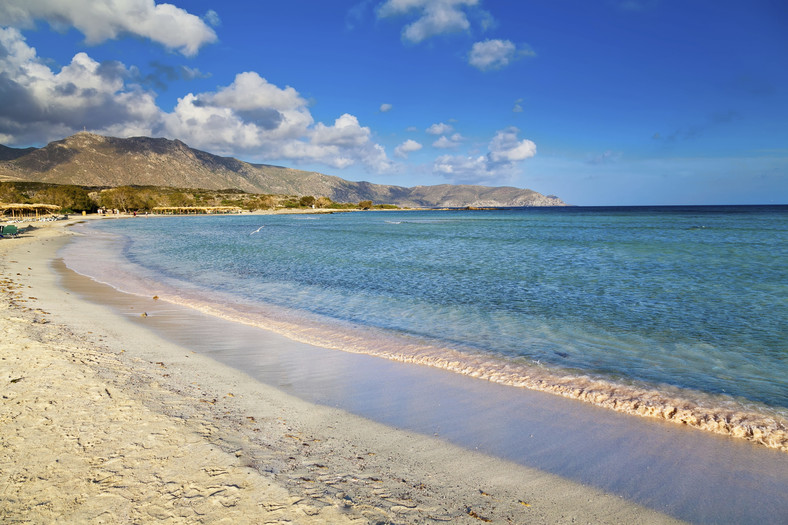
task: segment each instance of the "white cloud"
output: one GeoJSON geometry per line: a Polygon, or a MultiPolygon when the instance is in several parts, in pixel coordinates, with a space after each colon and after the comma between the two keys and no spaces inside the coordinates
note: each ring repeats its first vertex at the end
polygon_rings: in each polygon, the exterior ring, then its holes
{"type": "Polygon", "coordinates": [[[190,93],[179,99],[177,104],[172,113],[162,114],[162,131],[164,135],[173,138],[178,138],[191,146],[220,154],[231,154],[242,151],[249,151],[259,146],[261,141],[262,129],[255,124],[246,122],[236,114],[231,108],[201,103],[199,96],[190,93]]]}
{"type": "Polygon", "coordinates": [[[269,83],[255,72],[245,72],[237,75],[231,85],[221,88],[215,93],[205,93],[198,96],[197,104],[232,110],[234,115],[245,123],[256,126],[261,134],[270,140],[303,136],[309,126],[313,124],[313,118],[307,106],[307,101],[300,96],[296,90],[288,86],[283,89],[269,83]]]}
{"type": "Polygon", "coordinates": [[[371,133],[370,128],[360,126],[358,120],[355,116],[348,114],[344,114],[335,120],[334,126],[327,126],[322,123],[316,125],[311,138],[311,143],[318,144],[348,147],[357,147],[369,142],[371,133]]]}
{"type": "Polygon", "coordinates": [[[512,112],[517,113],[523,112],[523,108],[522,105],[523,99],[521,98],[522,99],[517,99],[514,104],[512,110],[512,112]]]}
{"type": "Polygon", "coordinates": [[[180,98],[172,112],[165,112],[155,104],[155,94],[126,81],[135,77],[125,65],[115,61],[100,63],[85,53],[77,53],[68,65],[55,72],[41,60],[16,28],[0,29],[0,93],[4,94],[0,108],[0,138],[5,144],[20,145],[45,142],[67,136],[83,129],[111,136],[155,135],[181,139],[191,146],[218,154],[241,155],[258,160],[286,160],[308,163],[321,163],[338,169],[360,163],[372,171],[383,172],[392,169],[392,164],[383,147],[374,142],[370,128],[362,126],[354,115],[343,114],[330,125],[315,123],[306,100],[292,87],[281,88],[268,82],[253,71],[238,74],[232,83],[213,92],[190,93],[180,98]]]}
{"type": "Polygon", "coordinates": [[[453,131],[453,127],[451,125],[443,123],[434,123],[430,127],[426,129],[426,132],[433,135],[439,135],[451,133],[453,131]]]}
{"type": "Polygon", "coordinates": [[[470,22],[464,9],[475,6],[480,2],[476,0],[388,0],[378,8],[377,14],[381,18],[409,14],[413,12],[417,12],[417,19],[405,27],[402,34],[404,39],[414,43],[418,43],[426,39],[440,34],[467,31],[470,27],[470,22]]]}
{"type": "Polygon", "coordinates": [[[389,111],[393,108],[392,104],[386,103],[382,103],[379,109],[381,111],[379,112],[384,112],[384,113],[389,111]]]}
{"type": "Polygon", "coordinates": [[[536,153],[536,145],[528,139],[519,140],[517,136],[518,130],[514,127],[498,131],[489,144],[487,154],[478,156],[446,155],[439,156],[433,163],[433,172],[449,179],[455,183],[475,184],[479,183],[498,184],[509,182],[517,173],[521,162],[528,158],[533,157],[536,153]]]}
{"type": "Polygon", "coordinates": [[[486,71],[500,69],[507,66],[514,61],[527,56],[535,56],[535,52],[526,46],[521,46],[520,49],[513,43],[508,40],[493,39],[474,43],[468,57],[469,64],[477,68],[482,71],[486,71]]]}
{"type": "Polygon", "coordinates": [[[234,82],[214,93],[190,94],[180,100],[174,112],[164,117],[166,134],[180,139],[193,146],[225,154],[243,154],[265,159],[294,161],[300,163],[322,163],[335,168],[343,168],[360,163],[372,170],[382,172],[392,167],[383,147],[373,142],[370,128],[361,126],[357,118],[349,114],[343,114],[331,125],[315,123],[304,99],[292,87],[280,88],[271,84],[254,72],[238,74],[234,82]]]}
{"type": "Polygon", "coordinates": [[[483,156],[470,157],[444,155],[439,157],[434,161],[433,170],[437,173],[444,175],[456,182],[465,182],[469,183],[488,178],[488,167],[487,158],[483,156]]]}
{"type": "Polygon", "coordinates": [[[527,139],[519,140],[517,136],[519,130],[513,126],[504,130],[498,131],[495,136],[491,141],[489,147],[489,157],[493,163],[511,163],[524,160],[528,158],[533,157],[536,153],[536,147],[535,143],[527,139]]]}
{"type": "Polygon", "coordinates": [[[221,20],[217,12],[211,9],[202,17],[210,26],[217,27],[221,25],[221,20]]]}
{"type": "Polygon", "coordinates": [[[407,139],[407,140],[395,148],[394,153],[399,157],[403,158],[407,158],[409,153],[421,150],[423,146],[418,142],[411,139],[407,139]]]}
{"type": "Polygon", "coordinates": [[[217,37],[213,30],[200,18],[171,4],[156,4],[151,0],[3,0],[0,4],[0,26],[32,27],[36,20],[46,20],[53,28],[64,29],[73,26],[85,35],[87,43],[95,44],[127,34],[144,37],[189,56],[195,55],[201,46],[215,41],[217,37]]]}
{"type": "Polygon", "coordinates": [[[98,132],[129,134],[152,133],[151,123],[156,121],[160,113],[152,93],[138,88],[125,86],[125,78],[130,74],[124,65],[114,61],[99,63],[84,53],[77,53],[68,64],[55,73],[37,57],[35,49],[28,46],[20,32],[12,28],[0,28],[0,90],[3,94],[3,102],[0,106],[0,135],[13,138],[14,143],[36,142],[64,136],[87,127],[98,132]]]}
{"type": "Polygon", "coordinates": [[[455,133],[449,139],[444,135],[442,136],[434,142],[433,142],[432,146],[436,148],[447,149],[455,148],[459,146],[463,138],[459,133],[455,133]]]}

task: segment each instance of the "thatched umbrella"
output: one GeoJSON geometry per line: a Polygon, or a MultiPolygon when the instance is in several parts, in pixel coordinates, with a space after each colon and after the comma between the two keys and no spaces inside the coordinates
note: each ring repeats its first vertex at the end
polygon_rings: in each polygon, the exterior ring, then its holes
{"type": "Polygon", "coordinates": [[[5,215],[10,214],[12,218],[36,217],[53,214],[61,209],[61,207],[56,205],[39,203],[29,204],[6,204],[0,203],[0,214],[5,215]]]}

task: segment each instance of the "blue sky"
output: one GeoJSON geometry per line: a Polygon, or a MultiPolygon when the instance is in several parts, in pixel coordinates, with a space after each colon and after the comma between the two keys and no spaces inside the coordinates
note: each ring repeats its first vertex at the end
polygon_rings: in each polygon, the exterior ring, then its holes
{"type": "Polygon", "coordinates": [[[407,186],[461,183],[530,188],[577,205],[698,204],[751,204],[788,203],[788,4],[781,1],[677,0],[420,0],[278,1],[193,0],[159,4],[151,0],[4,0],[0,4],[0,143],[15,147],[40,146],[82,130],[120,137],[143,135],[180,139],[193,147],[247,161],[282,165],[336,175],[346,179],[407,186]]]}

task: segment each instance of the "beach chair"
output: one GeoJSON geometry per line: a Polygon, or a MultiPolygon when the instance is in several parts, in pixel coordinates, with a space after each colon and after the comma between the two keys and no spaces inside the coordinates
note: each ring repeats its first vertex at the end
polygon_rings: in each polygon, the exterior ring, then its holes
{"type": "Polygon", "coordinates": [[[3,226],[0,226],[0,238],[15,237],[17,236],[19,232],[18,228],[14,225],[7,225],[3,226]]]}

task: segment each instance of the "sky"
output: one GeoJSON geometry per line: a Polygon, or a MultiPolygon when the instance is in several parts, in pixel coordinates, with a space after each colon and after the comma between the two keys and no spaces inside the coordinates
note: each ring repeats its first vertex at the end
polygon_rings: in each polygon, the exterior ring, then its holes
{"type": "Polygon", "coordinates": [[[334,175],[350,180],[396,185],[473,184],[527,188],[581,205],[788,204],[788,3],[781,0],[261,0],[177,0],[167,4],[149,0],[1,0],[0,5],[0,144],[15,147],[41,146],[83,130],[116,137],[149,136],[181,140],[194,148],[251,162],[286,166],[334,175]]]}

